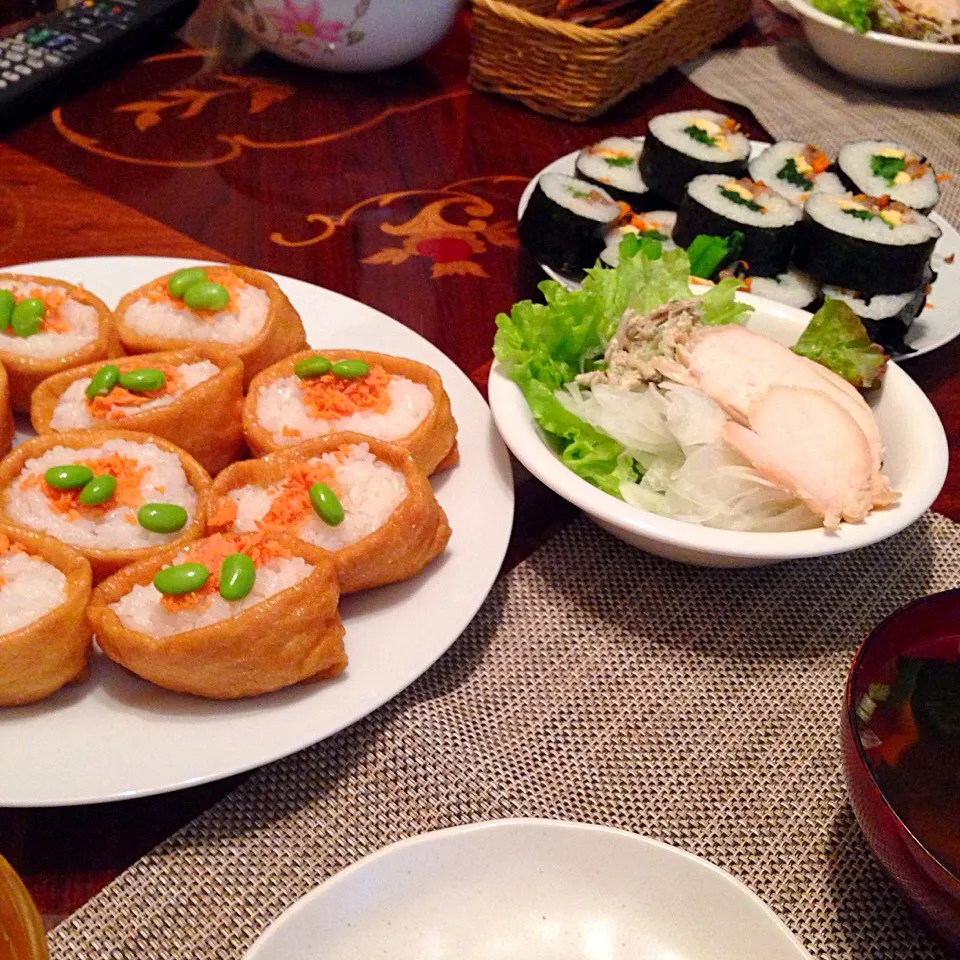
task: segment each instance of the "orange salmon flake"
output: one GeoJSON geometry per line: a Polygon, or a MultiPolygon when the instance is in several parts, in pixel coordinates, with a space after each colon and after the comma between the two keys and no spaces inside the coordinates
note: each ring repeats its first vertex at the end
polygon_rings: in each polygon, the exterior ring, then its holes
{"type": "MultiPolygon", "coordinates": [[[[42,300],[47,308],[38,332],[51,331],[57,333],[65,333],[70,332],[72,328],[62,315],[60,308],[69,297],[67,293],[54,289],[42,289],[38,287],[33,287],[23,296],[17,296],[17,301],[30,298],[42,300]]],[[[8,326],[1,332],[8,336],[18,336],[13,331],[12,327],[8,326]]]]}
{"type": "Polygon", "coordinates": [[[271,530],[279,532],[298,526],[306,515],[313,509],[309,494],[310,487],[315,483],[323,483],[331,487],[339,497],[335,471],[326,463],[305,463],[295,465],[288,474],[280,483],[278,493],[274,498],[268,511],[257,524],[260,530],[266,532],[271,530]]]}
{"type": "Polygon", "coordinates": [[[198,543],[189,552],[184,562],[201,563],[210,571],[210,576],[202,588],[186,594],[162,596],[161,602],[166,609],[172,612],[193,609],[203,609],[208,606],[219,589],[220,568],[225,558],[231,554],[241,552],[250,556],[256,567],[261,567],[271,559],[292,556],[289,550],[262,532],[253,533],[215,534],[198,543]]]}
{"type": "Polygon", "coordinates": [[[342,378],[330,373],[302,380],[303,399],[309,417],[330,421],[341,419],[359,412],[371,411],[381,414],[388,412],[393,404],[388,389],[391,377],[381,366],[373,366],[365,376],[354,378],[342,378]]]}
{"type": "Polygon", "coordinates": [[[140,466],[134,459],[115,453],[110,453],[98,458],[72,461],[77,464],[88,466],[96,474],[109,474],[117,478],[117,486],[112,497],[99,504],[81,504],[78,499],[82,488],[60,489],[46,483],[43,472],[30,473],[21,483],[21,489],[40,488],[47,498],[52,509],[72,520],[82,517],[100,517],[119,504],[134,509],[144,503],[140,488],[142,480],[150,468],[146,466],[140,466]]]}
{"type": "MultiPolygon", "coordinates": [[[[118,385],[112,388],[108,394],[91,398],[85,396],[85,401],[90,414],[98,419],[119,420],[137,410],[130,411],[127,408],[140,406],[160,397],[174,395],[182,390],[183,384],[183,376],[176,365],[158,364],[154,368],[162,371],[165,377],[165,386],[157,390],[140,392],[132,392],[118,385]]],[[[131,364],[120,364],[123,373],[142,368],[131,364]]]]}

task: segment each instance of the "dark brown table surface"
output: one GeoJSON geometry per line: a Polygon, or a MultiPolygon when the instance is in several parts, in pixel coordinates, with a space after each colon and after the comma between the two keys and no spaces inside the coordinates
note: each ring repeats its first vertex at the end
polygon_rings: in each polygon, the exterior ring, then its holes
{"type": "MultiPolygon", "coordinates": [[[[612,133],[642,134],[652,113],[696,106],[726,109],[757,138],[766,134],[745,110],[716,102],[675,70],[633,95],[599,121],[584,126],[546,118],[500,97],[472,93],[466,85],[470,27],[464,14],[445,40],[418,63],[372,76],[330,74],[301,69],[249,48],[223,15],[216,0],[205,0],[181,36],[150,57],[120,68],[89,91],[8,136],[0,151],[0,266],[41,259],[104,254],[150,254],[234,260],[307,280],[346,294],[392,315],[437,344],[484,389],[496,314],[520,298],[533,296],[541,273],[517,247],[514,212],[523,186],[534,173],[558,156],[612,133]]],[[[229,791],[239,777],[147,799],[66,809],[0,810],[0,850],[20,873],[49,923],[76,909],[142,854],[229,791]]],[[[951,440],[951,470],[936,509],[960,521],[960,340],[906,366],[938,408],[951,440]]],[[[538,483],[517,472],[517,514],[508,565],[526,555],[575,512],[538,483]]],[[[754,19],[727,44],[771,43],[796,34],[796,26],[763,0],[754,0],[754,19]]]]}

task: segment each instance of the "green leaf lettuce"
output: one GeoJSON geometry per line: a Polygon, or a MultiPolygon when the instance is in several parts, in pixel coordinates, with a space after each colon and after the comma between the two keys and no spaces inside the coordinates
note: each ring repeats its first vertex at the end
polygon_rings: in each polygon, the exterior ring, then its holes
{"type": "Polygon", "coordinates": [[[818,10],[845,22],[851,25],[860,33],[864,33],[871,29],[871,19],[870,15],[874,9],[874,0],[811,0],[813,6],[818,10]]]}

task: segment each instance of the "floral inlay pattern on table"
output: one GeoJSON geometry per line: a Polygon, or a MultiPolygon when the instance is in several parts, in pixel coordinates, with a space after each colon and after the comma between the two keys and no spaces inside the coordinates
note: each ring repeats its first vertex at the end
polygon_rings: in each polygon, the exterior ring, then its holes
{"type": "Polygon", "coordinates": [[[338,216],[312,212],[305,218],[309,223],[322,225],[319,233],[304,240],[290,239],[280,232],[271,233],[271,240],[281,246],[292,247],[310,246],[329,239],[362,209],[386,207],[400,200],[419,197],[437,197],[412,217],[398,224],[382,223],[379,228],[383,233],[403,240],[401,246],[389,245],[361,259],[364,264],[400,265],[413,257],[423,257],[432,261],[431,277],[435,278],[451,275],[471,275],[485,278],[490,276],[481,264],[474,262],[473,256],[485,253],[492,246],[515,249],[518,245],[513,219],[491,220],[495,213],[495,205],[473,192],[478,184],[514,183],[525,186],[529,178],[515,175],[495,175],[457,181],[437,189],[396,191],[368,198],[352,206],[338,216]],[[470,218],[466,223],[456,223],[446,218],[445,212],[457,208],[470,218]]]}

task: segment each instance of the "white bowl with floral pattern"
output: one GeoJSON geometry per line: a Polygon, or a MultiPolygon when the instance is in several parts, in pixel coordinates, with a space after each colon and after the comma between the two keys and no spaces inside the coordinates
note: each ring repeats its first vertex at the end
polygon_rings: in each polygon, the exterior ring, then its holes
{"type": "Polygon", "coordinates": [[[461,0],[227,0],[226,8],[241,28],[259,45],[283,58],[306,66],[333,71],[356,72],[384,69],[411,61],[433,47],[450,29],[461,0]]]}

